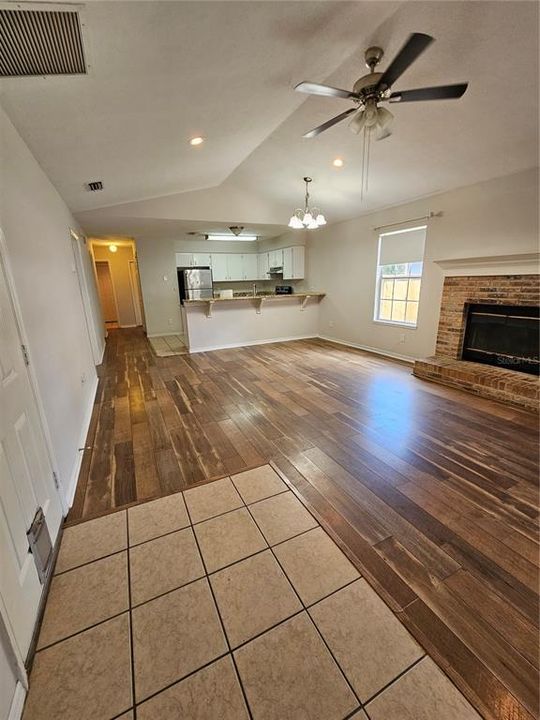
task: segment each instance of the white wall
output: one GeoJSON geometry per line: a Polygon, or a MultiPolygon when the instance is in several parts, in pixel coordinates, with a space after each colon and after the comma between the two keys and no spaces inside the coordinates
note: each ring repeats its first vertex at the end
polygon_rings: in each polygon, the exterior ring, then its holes
{"type": "Polygon", "coordinates": [[[228,302],[216,302],[213,307],[212,317],[207,318],[205,305],[186,304],[185,309],[187,321],[187,343],[191,352],[196,352],[229,347],[233,347],[317,336],[319,321],[319,301],[311,298],[302,311],[299,298],[285,297],[277,300],[269,299],[263,303],[260,315],[256,312],[254,302],[250,299],[228,302]]]}
{"type": "Polygon", "coordinates": [[[538,170],[528,171],[461,188],[322,228],[309,234],[309,285],[327,293],[320,314],[320,335],[407,357],[423,357],[434,353],[444,272],[434,261],[444,259],[538,252],[538,170]],[[388,326],[373,321],[378,235],[374,227],[424,215],[442,210],[443,216],[429,221],[427,233],[418,324],[416,329],[388,326]]]}
{"type": "MultiPolygon", "coordinates": [[[[55,465],[66,499],[71,495],[76,481],[80,456],[78,449],[84,436],[97,381],[74,261],[69,230],[78,226],[68,209],[5,114],[0,108],[0,226],[4,232],[28,340],[30,359],[34,369],[51,439],[55,465]]],[[[94,282],[93,277],[88,277],[89,286],[94,282]]]]}

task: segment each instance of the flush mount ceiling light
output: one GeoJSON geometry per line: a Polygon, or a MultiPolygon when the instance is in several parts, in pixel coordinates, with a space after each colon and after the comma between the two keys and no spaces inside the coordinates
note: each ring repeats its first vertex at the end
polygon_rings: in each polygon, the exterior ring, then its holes
{"type": "Polygon", "coordinates": [[[109,251],[113,253],[116,253],[118,249],[117,245],[114,244],[110,244],[108,247],[109,251]]]}
{"type": "Polygon", "coordinates": [[[221,233],[211,233],[206,235],[206,239],[210,241],[235,241],[254,242],[258,240],[258,236],[245,234],[247,235],[238,234],[240,235],[221,233]]]}
{"type": "Polygon", "coordinates": [[[337,168],[341,168],[344,166],[344,162],[343,159],[338,157],[333,160],[333,166],[337,168]]]}
{"type": "Polygon", "coordinates": [[[204,143],[204,138],[201,136],[197,136],[192,138],[189,140],[190,145],[194,146],[198,146],[204,143]]]}
{"type": "Polygon", "coordinates": [[[305,191],[305,202],[304,209],[299,208],[295,210],[289,221],[288,226],[294,229],[316,229],[321,226],[326,224],[326,219],[318,207],[309,208],[309,185],[312,181],[312,178],[308,177],[303,178],[306,186],[305,191]]]}

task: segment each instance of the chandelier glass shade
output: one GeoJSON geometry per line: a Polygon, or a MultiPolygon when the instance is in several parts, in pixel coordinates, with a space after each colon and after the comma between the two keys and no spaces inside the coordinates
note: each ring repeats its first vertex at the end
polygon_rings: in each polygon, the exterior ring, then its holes
{"type": "Polygon", "coordinates": [[[310,208],[309,203],[309,184],[313,180],[308,177],[303,178],[306,186],[305,191],[305,201],[304,208],[297,208],[293,213],[288,224],[291,229],[315,229],[326,224],[326,220],[319,208],[315,207],[310,208]]]}

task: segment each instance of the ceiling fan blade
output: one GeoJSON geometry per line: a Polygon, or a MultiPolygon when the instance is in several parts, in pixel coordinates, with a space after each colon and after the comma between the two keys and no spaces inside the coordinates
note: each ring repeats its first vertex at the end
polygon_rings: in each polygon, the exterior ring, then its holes
{"type": "Polygon", "coordinates": [[[296,91],[308,94],[314,95],[345,98],[345,99],[358,97],[353,91],[349,91],[321,84],[303,81],[294,87],[296,91]]]}
{"type": "Polygon", "coordinates": [[[468,83],[450,85],[415,89],[391,93],[389,100],[391,102],[411,102],[444,99],[454,99],[462,97],[468,87],[468,83]]]}
{"type": "Polygon", "coordinates": [[[315,137],[324,131],[343,120],[349,115],[358,109],[355,107],[349,109],[327,121],[321,125],[311,130],[303,135],[304,138],[311,138],[315,137]]]}
{"type": "Polygon", "coordinates": [[[394,83],[422,53],[434,40],[431,36],[420,33],[413,33],[386,70],[384,72],[377,85],[378,88],[384,87],[386,88],[391,87],[394,83]]]}

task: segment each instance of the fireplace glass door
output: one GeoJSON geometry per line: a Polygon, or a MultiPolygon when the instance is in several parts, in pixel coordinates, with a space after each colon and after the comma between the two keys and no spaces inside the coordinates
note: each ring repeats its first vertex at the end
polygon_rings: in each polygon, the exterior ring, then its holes
{"type": "Polygon", "coordinates": [[[487,304],[469,304],[466,309],[466,321],[462,355],[462,359],[474,361],[508,369],[534,374],[539,374],[539,308],[531,306],[518,306],[487,304]]]}

